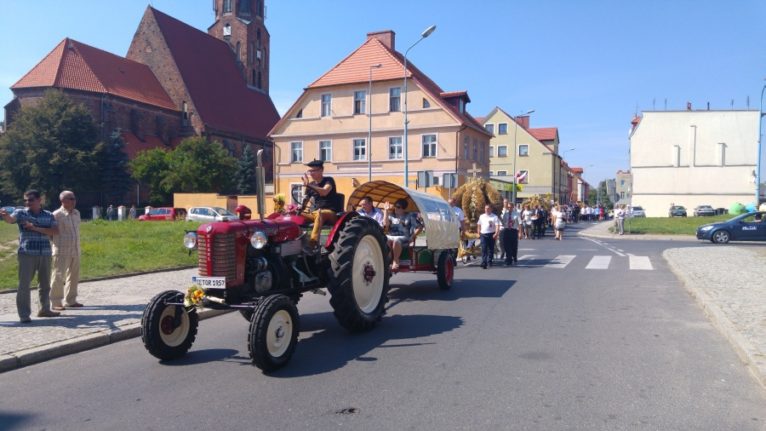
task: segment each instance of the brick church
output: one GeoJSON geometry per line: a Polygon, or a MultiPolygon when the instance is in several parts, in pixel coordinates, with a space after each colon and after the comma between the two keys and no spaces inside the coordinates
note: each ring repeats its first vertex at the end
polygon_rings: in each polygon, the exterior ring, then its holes
{"type": "Polygon", "coordinates": [[[106,141],[115,129],[121,129],[127,155],[132,159],[140,151],[159,147],[173,149],[184,137],[201,136],[219,142],[233,155],[239,155],[247,144],[254,150],[264,149],[264,164],[267,168],[267,182],[273,182],[272,165],[273,145],[266,136],[279,119],[279,115],[269,96],[269,34],[264,23],[264,0],[214,0],[215,21],[206,33],[148,6],[124,58],[68,38],[62,41],[33,68],[11,87],[15,98],[5,106],[6,127],[12,127],[14,117],[22,107],[35,104],[49,88],[58,89],[89,108],[106,141]]]}

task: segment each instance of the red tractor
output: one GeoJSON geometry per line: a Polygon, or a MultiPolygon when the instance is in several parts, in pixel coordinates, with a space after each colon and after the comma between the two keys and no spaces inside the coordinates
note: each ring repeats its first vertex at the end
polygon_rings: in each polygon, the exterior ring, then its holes
{"type": "Polygon", "coordinates": [[[142,317],[142,340],[149,353],[162,360],[171,360],[185,355],[195,340],[198,325],[197,306],[215,309],[236,309],[249,321],[248,348],[253,364],[267,372],[285,365],[290,359],[296,347],[299,328],[299,317],[296,304],[305,292],[325,293],[322,289],[327,288],[331,296],[330,302],[339,323],[351,332],[370,330],[384,314],[391,273],[385,235],[375,221],[350,212],[340,214],[319,251],[307,249],[308,227],[301,216],[275,215],[263,219],[263,170],[258,153],[258,220],[250,220],[249,211],[243,208],[238,220],[203,224],[194,232],[189,232],[184,238],[185,247],[198,250],[199,275],[193,278],[194,285],[187,293],[171,290],[160,293],[149,302],[142,317]]]}

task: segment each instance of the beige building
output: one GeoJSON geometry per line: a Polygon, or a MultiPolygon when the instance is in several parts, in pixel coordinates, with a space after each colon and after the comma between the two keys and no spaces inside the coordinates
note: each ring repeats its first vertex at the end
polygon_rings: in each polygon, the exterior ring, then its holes
{"type": "Polygon", "coordinates": [[[686,111],[643,112],[643,116],[633,121],[634,126],[630,135],[630,147],[631,171],[633,179],[632,204],[643,206],[648,217],[666,217],[670,204],[683,205],[689,210],[701,204],[708,204],[716,208],[727,208],[734,203],[753,203],[755,194],[754,171],[756,167],[759,113],[755,111],[730,110],[726,111],[686,111]]]}
{"type": "Polygon", "coordinates": [[[631,201],[632,187],[632,176],[630,171],[626,171],[618,170],[616,174],[615,183],[615,191],[618,199],[616,203],[619,204],[630,205],[631,201]]]}
{"type": "Polygon", "coordinates": [[[569,202],[577,183],[567,164],[558,153],[559,137],[557,128],[529,128],[529,116],[513,117],[500,108],[496,106],[491,112],[480,120],[487,131],[494,135],[490,141],[490,176],[508,182],[514,182],[514,171],[519,177],[519,183],[523,190],[517,193],[517,200],[522,200],[530,196],[550,194],[558,202],[569,202]]]}
{"type": "Polygon", "coordinates": [[[446,92],[408,61],[407,68],[407,95],[403,83],[404,58],[395,48],[395,35],[392,30],[368,34],[365,42],[330,70],[308,86],[303,93],[272,130],[270,134],[275,144],[275,191],[299,199],[301,191],[301,177],[306,171],[305,163],[315,159],[325,160],[325,175],[334,177],[339,191],[348,197],[356,186],[367,181],[370,169],[372,180],[385,180],[401,185],[404,181],[404,156],[403,111],[407,102],[408,122],[407,144],[409,187],[423,190],[428,182],[427,192],[447,197],[454,188],[464,183],[467,175],[487,175],[489,168],[489,141],[491,136],[465,109],[470,100],[466,91],[446,92]]]}

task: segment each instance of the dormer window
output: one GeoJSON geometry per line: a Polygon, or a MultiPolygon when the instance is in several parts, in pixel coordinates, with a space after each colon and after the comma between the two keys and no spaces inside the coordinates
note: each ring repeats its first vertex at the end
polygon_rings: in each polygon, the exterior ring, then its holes
{"type": "Polygon", "coordinates": [[[424,109],[429,108],[430,108],[430,104],[428,100],[425,98],[423,98],[422,101],[422,106],[424,109]]]}
{"type": "Polygon", "coordinates": [[[460,113],[463,114],[465,111],[465,103],[463,99],[461,97],[458,101],[458,108],[460,113]]]}
{"type": "Polygon", "coordinates": [[[231,13],[232,9],[231,0],[223,0],[223,6],[222,11],[224,14],[227,13],[231,13]]]}
{"type": "Polygon", "coordinates": [[[297,119],[303,118],[303,111],[301,108],[296,114],[295,118],[299,118],[297,119]]]}

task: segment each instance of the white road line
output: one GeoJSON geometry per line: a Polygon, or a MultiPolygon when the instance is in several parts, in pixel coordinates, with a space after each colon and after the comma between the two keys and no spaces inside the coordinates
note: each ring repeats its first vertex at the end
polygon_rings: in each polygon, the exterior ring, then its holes
{"type": "Polygon", "coordinates": [[[653,267],[648,256],[639,256],[629,255],[629,266],[630,270],[653,270],[653,267]]]}
{"type": "Polygon", "coordinates": [[[577,256],[573,255],[559,255],[554,259],[550,262],[544,265],[543,267],[548,268],[563,269],[577,256]]]}
{"type": "Polygon", "coordinates": [[[532,260],[537,256],[535,255],[523,255],[517,259],[520,261],[531,260],[532,260]]]}
{"type": "Polygon", "coordinates": [[[591,238],[583,238],[585,239],[595,243],[596,244],[600,246],[605,248],[615,254],[616,254],[621,257],[625,257],[625,254],[620,251],[617,249],[599,241],[591,238]]]}
{"type": "Polygon", "coordinates": [[[608,269],[612,256],[608,255],[597,255],[592,258],[588,264],[585,269],[592,269],[603,270],[608,269]]]}

